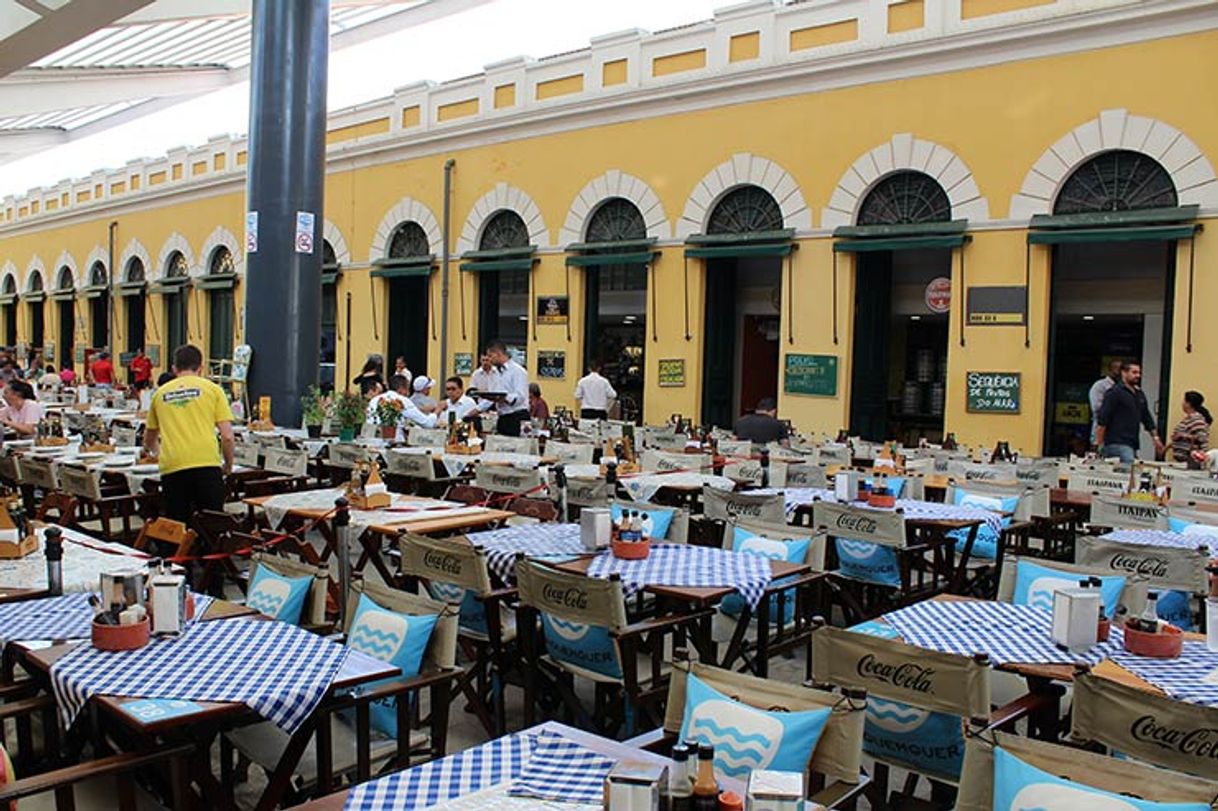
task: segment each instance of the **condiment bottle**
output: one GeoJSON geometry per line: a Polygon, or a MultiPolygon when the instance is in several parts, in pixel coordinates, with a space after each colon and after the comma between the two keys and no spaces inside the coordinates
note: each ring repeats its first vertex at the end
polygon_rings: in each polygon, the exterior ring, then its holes
{"type": "Polygon", "coordinates": [[[1130,618],[1127,624],[1132,626],[1135,630],[1147,633],[1155,633],[1158,631],[1157,600],[1158,595],[1156,591],[1148,591],[1147,596],[1146,605],[1140,618],[1130,618]]]}
{"type": "MultiPolygon", "coordinates": [[[[62,530],[56,526],[46,528],[45,535],[45,556],[47,572],[48,590],[51,596],[61,596],[63,592],[62,567],[63,548],[62,543],[62,530]]],[[[24,538],[18,538],[19,542],[24,538]]]]}
{"type": "Polygon", "coordinates": [[[674,745],[671,754],[673,765],[670,771],[669,780],[669,787],[670,811],[692,811],[692,783],[689,772],[689,759],[690,749],[684,744],[679,743],[674,745]]]}
{"type": "Polygon", "coordinates": [[[692,788],[693,802],[692,807],[694,811],[718,811],[719,788],[713,772],[714,746],[707,744],[701,744],[698,749],[698,761],[696,778],[692,788]]]}

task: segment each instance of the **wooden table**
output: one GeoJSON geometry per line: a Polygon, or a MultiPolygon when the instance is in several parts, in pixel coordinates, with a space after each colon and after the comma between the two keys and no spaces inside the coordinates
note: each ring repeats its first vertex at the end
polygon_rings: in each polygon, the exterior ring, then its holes
{"type": "MultiPolygon", "coordinates": [[[[553,721],[548,721],[517,734],[536,734],[547,733],[561,736],[579,744],[592,751],[614,760],[640,761],[660,765],[671,766],[671,759],[652,752],[590,733],[553,721]]],[[[350,789],[298,806],[299,811],[341,811],[347,801],[350,789]]],[[[744,798],[747,788],[743,782],[718,775],[721,790],[735,792],[744,798]]]]}
{"type": "MultiPolygon", "coordinates": [[[[195,701],[196,709],[155,720],[145,720],[128,711],[125,706],[142,698],[97,695],[77,719],[93,719],[95,739],[105,738],[110,741],[129,741],[134,749],[153,748],[162,742],[192,744],[199,753],[192,761],[192,778],[199,788],[204,808],[236,809],[231,797],[231,776],[227,785],[211,773],[211,744],[221,731],[263,721],[260,716],[243,703],[195,701]],[[107,724],[118,725],[122,734],[103,734],[107,724]]],[[[260,811],[277,807],[314,732],[314,725],[307,720],[290,739],[257,806],[260,811]]],[[[352,652],[337,673],[326,698],[346,689],[401,674],[396,666],[352,652]]],[[[38,649],[24,648],[20,654],[21,662],[47,692],[51,693],[51,669],[55,662],[81,642],[38,649]]],[[[251,608],[216,599],[200,621],[220,620],[256,614],[251,608]]],[[[82,735],[77,743],[84,745],[82,735]]]]}

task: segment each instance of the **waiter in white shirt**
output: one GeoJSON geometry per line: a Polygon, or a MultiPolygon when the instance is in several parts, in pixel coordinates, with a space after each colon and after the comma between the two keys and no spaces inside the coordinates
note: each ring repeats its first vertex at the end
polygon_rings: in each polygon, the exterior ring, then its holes
{"type": "Polygon", "coordinates": [[[389,380],[390,390],[372,399],[367,408],[367,421],[374,424],[379,424],[379,419],[376,414],[377,407],[383,399],[397,400],[403,407],[397,426],[396,441],[404,441],[404,425],[413,424],[425,428],[434,428],[438,422],[436,413],[424,414],[409,398],[411,383],[410,379],[400,375],[392,375],[389,380]]]}
{"type": "Polygon", "coordinates": [[[586,419],[596,419],[603,420],[608,419],[608,411],[611,404],[618,395],[608,380],[599,374],[601,365],[599,360],[595,359],[589,363],[589,373],[578,381],[574,394],[575,398],[580,404],[580,417],[586,419]]]}
{"type": "Polygon", "coordinates": [[[460,377],[449,377],[445,382],[445,398],[441,404],[440,418],[444,425],[448,425],[450,420],[459,422],[464,421],[472,414],[476,416],[479,410],[473,399],[464,394],[463,383],[460,377]]]}
{"type": "MultiPolygon", "coordinates": [[[[472,373],[470,380],[470,389],[477,392],[493,392],[502,391],[499,372],[491,361],[488,355],[484,352],[481,357],[479,368],[472,373]]],[[[494,407],[494,401],[480,397],[475,404],[479,413],[486,413],[494,407]]]]}
{"type": "Polygon", "coordinates": [[[486,354],[489,359],[498,369],[498,380],[503,396],[497,399],[495,403],[497,414],[497,432],[502,435],[516,437],[521,436],[521,424],[529,418],[529,403],[528,376],[526,370],[508,356],[505,344],[500,340],[494,340],[487,344],[486,354]]]}

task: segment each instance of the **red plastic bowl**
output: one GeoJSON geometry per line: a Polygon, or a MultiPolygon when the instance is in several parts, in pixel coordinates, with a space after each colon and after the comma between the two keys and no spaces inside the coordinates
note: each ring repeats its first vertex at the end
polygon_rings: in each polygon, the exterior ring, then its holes
{"type": "Polygon", "coordinates": [[[146,618],[138,623],[130,625],[105,625],[94,622],[92,626],[92,646],[100,650],[113,651],[133,650],[141,648],[149,643],[150,635],[150,620],[146,618]]]}
{"type": "Polygon", "coordinates": [[[872,489],[868,497],[869,506],[883,508],[891,508],[895,507],[895,496],[886,488],[879,490],[872,489]]]}
{"type": "Polygon", "coordinates": [[[612,553],[616,558],[635,560],[646,559],[650,553],[650,539],[646,538],[640,541],[625,541],[615,540],[611,542],[611,547],[612,553]]]}
{"type": "Polygon", "coordinates": [[[1159,633],[1147,633],[1126,627],[1124,631],[1124,648],[1128,651],[1137,655],[1155,658],[1175,658],[1181,654],[1184,637],[1182,631],[1178,627],[1168,624],[1164,624],[1159,633]]]}

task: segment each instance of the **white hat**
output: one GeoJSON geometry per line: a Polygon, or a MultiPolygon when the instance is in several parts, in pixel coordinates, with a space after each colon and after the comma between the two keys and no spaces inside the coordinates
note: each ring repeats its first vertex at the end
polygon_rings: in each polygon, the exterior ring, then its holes
{"type": "Polygon", "coordinates": [[[426,375],[420,375],[414,379],[413,386],[413,390],[416,392],[422,392],[426,390],[434,384],[434,381],[426,375]]]}

